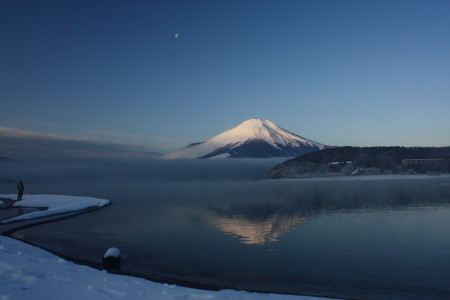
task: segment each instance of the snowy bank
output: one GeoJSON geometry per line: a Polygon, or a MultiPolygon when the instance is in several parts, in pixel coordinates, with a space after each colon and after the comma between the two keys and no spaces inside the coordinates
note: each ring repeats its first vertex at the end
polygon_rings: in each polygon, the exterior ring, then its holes
{"type": "Polygon", "coordinates": [[[282,178],[278,179],[266,179],[266,181],[275,181],[273,182],[280,181],[331,181],[336,180],[349,181],[362,180],[360,181],[369,180],[385,180],[420,179],[450,179],[450,174],[431,175],[423,174],[405,175],[407,174],[396,174],[392,175],[371,175],[351,176],[347,176],[311,177],[282,178]]]}
{"type": "Polygon", "coordinates": [[[214,291],[199,290],[171,285],[152,282],[144,279],[121,275],[111,274],[67,261],[55,255],[11,238],[0,236],[0,299],[36,299],[57,300],[62,299],[66,300],[93,299],[97,300],[108,299],[157,299],[168,300],[213,299],[217,300],[228,299],[255,300],[303,300],[324,299],[317,297],[254,293],[230,290],[214,291]]]}
{"type": "MultiPolygon", "coordinates": [[[[84,210],[97,207],[102,207],[109,204],[109,200],[100,199],[89,197],[84,197],[60,195],[23,195],[24,200],[18,201],[14,203],[14,206],[19,207],[48,208],[45,210],[36,211],[0,221],[0,224],[5,224],[18,221],[27,220],[44,217],[62,214],[84,210]]],[[[5,198],[15,199],[16,195],[0,195],[0,197],[5,198]]]]}

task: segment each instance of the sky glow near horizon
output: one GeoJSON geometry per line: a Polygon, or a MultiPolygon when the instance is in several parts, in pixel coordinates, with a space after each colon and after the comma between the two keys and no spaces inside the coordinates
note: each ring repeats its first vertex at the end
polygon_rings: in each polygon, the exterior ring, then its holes
{"type": "Polygon", "coordinates": [[[0,102],[0,127],[31,132],[38,134],[143,145],[150,151],[168,153],[193,142],[203,141],[252,118],[266,119],[291,132],[326,145],[381,146],[450,146],[450,1],[210,1],[3,1],[0,5],[0,102]]]}

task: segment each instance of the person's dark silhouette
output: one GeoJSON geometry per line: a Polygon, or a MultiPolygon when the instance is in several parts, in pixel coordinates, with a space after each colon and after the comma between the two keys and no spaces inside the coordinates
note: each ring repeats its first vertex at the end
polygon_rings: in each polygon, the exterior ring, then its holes
{"type": "Polygon", "coordinates": [[[17,201],[22,200],[23,193],[24,189],[24,186],[23,181],[19,181],[17,184],[18,193],[17,200],[17,201]]]}

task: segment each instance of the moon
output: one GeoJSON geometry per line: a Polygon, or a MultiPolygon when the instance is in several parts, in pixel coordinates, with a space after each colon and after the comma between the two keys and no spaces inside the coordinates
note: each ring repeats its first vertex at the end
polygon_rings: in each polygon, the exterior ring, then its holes
{"type": "Polygon", "coordinates": [[[180,36],[180,34],[179,33],[175,33],[174,36],[175,38],[179,38],[180,36]]]}

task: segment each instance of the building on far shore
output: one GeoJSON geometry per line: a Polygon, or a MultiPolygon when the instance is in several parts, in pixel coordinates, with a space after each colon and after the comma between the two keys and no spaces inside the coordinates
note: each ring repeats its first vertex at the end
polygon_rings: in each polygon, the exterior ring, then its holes
{"type": "Polygon", "coordinates": [[[438,164],[443,162],[445,160],[442,158],[434,158],[430,159],[405,159],[401,160],[401,166],[405,168],[408,167],[418,166],[429,165],[438,164]]]}

